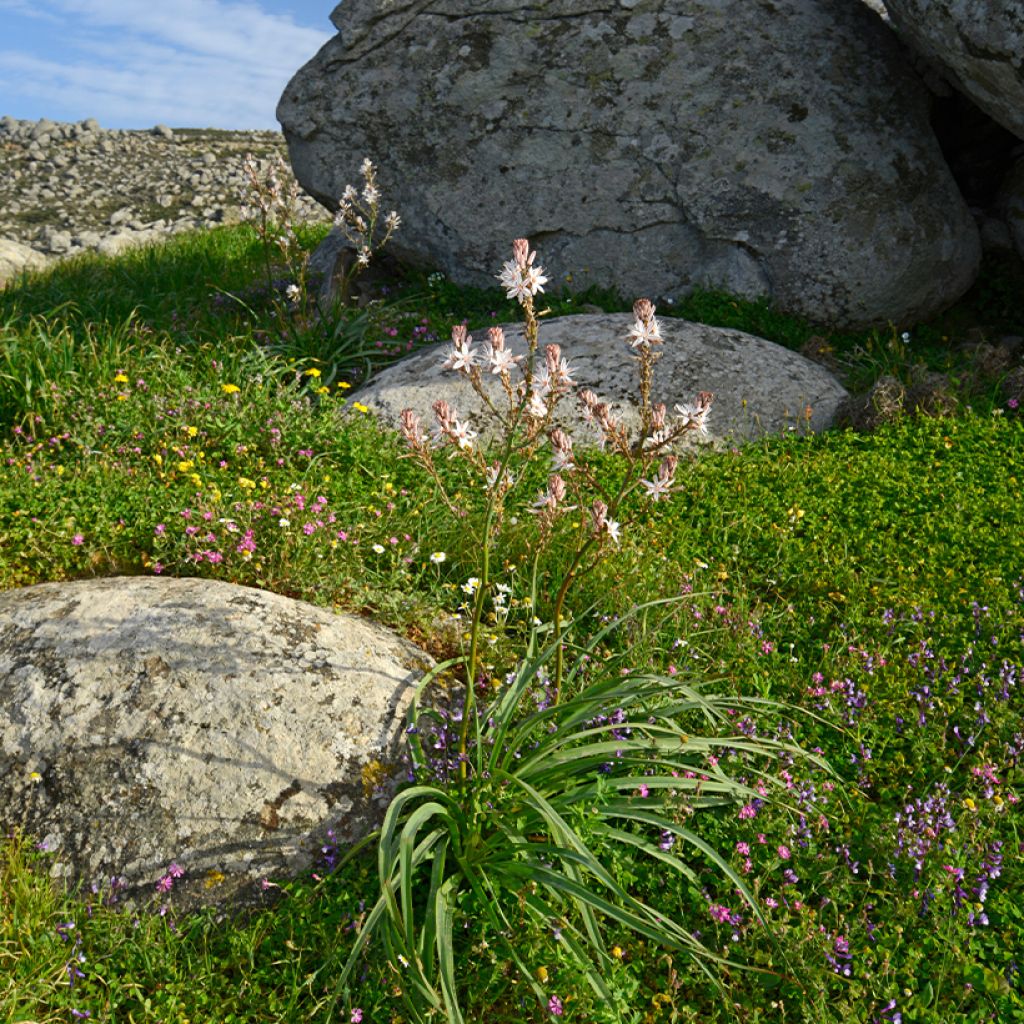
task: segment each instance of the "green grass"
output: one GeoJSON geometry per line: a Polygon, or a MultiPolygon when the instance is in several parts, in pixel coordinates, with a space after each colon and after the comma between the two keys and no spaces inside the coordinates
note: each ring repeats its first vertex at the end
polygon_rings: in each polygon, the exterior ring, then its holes
{"type": "MultiPolygon", "coordinates": [[[[710,980],[694,961],[614,928],[615,955],[604,979],[616,998],[602,1004],[556,934],[507,904],[531,978],[564,1003],[566,1021],[866,1021],[945,1022],[1023,1021],[1024,877],[1018,806],[1022,790],[1021,639],[1024,634],[1024,421],[986,381],[949,418],[906,417],[876,432],[774,437],[696,460],[672,502],[628,507],[621,550],[580,582],[570,602],[581,640],[643,601],[682,597],[607,634],[596,655],[605,663],[691,678],[713,692],[785,703],[792,713],[736,714],[738,730],[820,749],[836,775],[799,762],[782,778],[798,813],[706,811],[694,825],[758,894],[774,943],[708,861],[691,859],[696,880],[668,876],[591,833],[590,843],[622,885],[755,973],[724,967],[710,980]],[[914,837],[906,808],[922,820],[941,806],[957,824],[914,837]],[[992,874],[979,921],[978,878],[992,874]],[[740,920],[716,920],[708,909],[725,906],[740,920]]],[[[473,328],[517,317],[500,292],[465,290],[425,274],[401,281],[350,330],[283,332],[252,230],[241,227],[188,236],[116,259],[80,258],[0,293],[0,588],[115,573],[207,575],[375,616],[443,657],[459,654],[461,638],[438,618],[461,610],[464,581],[477,570],[479,507],[457,524],[393,435],[354,409],[346,385],[366,372],[353,353],[370,348],[373,366],[440,337],[465,318],[473,328]],[[201,542],[186,529],[202,513],[232,521],[201,542]],[[238,550],[247,530],[256,549],[238,550]]],[[[112,1022],[347,1021],[358,1006],[365,1022],[402,1021],[402,967],[373,946],[350,994],[330,1008],[358,921],[377,896],[372,862],[360,857],[315,879],[281,880],[275,905],[231,922],[216,915],[121,911],[105,894],[65,894],[48,880],[48,858],[27,839],[8,837],[0,854],[0,1020],[69,1022],[72,1011],[112,1022]]],[[[980,324],[993,336],[1021,329],[1017,266],[992,266],[963,302],[933,324],[912,326],[909,348],[892,331],[837,333],[728,296],[692,295],[673,312],[764,335],[797,350],[815,335],[835,350],[861,388],[884,371],[907,376],[915,359],[954,374],[969,368],[952,343],[980,324]]],[[[551,1020],[470,894],[458,908],[454,964],[468,1021],[551,1020]]],[[[512,668],[532,616],[546,617],[574,529],[568,521],[541,562],[537,606],[528,603],[529,516],[502,536],[498,577],[513,589],[508,614],[491,617],[485,671],[500,680],[512,668]]],[[[552,299],[552,312],[629,308],[620,296],[595,291],[552,299]]],[[[470,495],[458,463],[441,462],[447,484],[470,495]]],[[[547,470],[525,466],[524,494],[532,496],[547,470]]],[[[596,472],[615,474],[614,461],[594,455],[596,472]]]]}

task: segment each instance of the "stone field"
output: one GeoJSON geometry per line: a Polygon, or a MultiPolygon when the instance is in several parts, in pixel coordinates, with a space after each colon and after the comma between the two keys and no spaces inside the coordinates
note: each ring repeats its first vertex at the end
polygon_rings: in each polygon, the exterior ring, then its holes
{"type": "MultiPolygon", "coordinates": [[[[90,119],[79,122],[23,121],[7,116],[0,118],[0,242],[18,242],[49,260],[89,250],[113,254],[132,244],[155,240],[165,234],[238,221],[242,216],[246,178],[242,164],[247,153],[252,153],[264,170],[270,161],[287,156],[282,134],[272,131],[228,131],[209,129],[172,129],[161,125],[149,130],[109,130],[90,119]]],[[[308,220],[327,220],[329,213],[303,193],[300,215],[308,220]]],[[[31,255],[14,246],[22,253],[24,263],[35,262],[31,255]]],[[[293,180],[289,169],[284,181],[293,180]]]]}

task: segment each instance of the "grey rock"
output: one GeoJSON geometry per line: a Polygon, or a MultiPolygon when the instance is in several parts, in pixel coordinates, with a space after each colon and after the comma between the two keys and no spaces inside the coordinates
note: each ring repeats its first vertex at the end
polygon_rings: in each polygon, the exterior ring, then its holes
{"type": "Polygon", "coordinates": [[[15,279],[24,271],[38,270],[44,268],[47,261],[43,255],[27,245],[17,241],[0,238],[0,287],[15,279]]]}
{"type": "Polygon", "coordinates": [[[159,124],[152,129],[152,135],[167,139],[172,139],[174,135],[173,131],[167,125],[159,124]]]}
{"type": "Polygon", "coordinates": [[[69,232],[47,227],[42,231],[41,240],[49,252],[58,254],[65,252],[71,248],[72,242],[71,236],[69,232]]]}
{"type": "Polygon", "coordinates": [[[1001,186],[998,204],[1017,253],[1024,259],[1024,157],[1013,166],[1001,186]]]}
{"type": "Polygon", "coordinates": [[[56,127],[55,123],[45,118],[41,118],[36,124],[29,134],[29,138],[42,144],[44,139],[48,139],[56,127]]]}
{"type": "Polygon", "coordinates": [[[121,230],[103,237],[95,247],[96,251],[105,256],[115,256],[130,248],[153,242],[158,240],[158,232],[146,231],[135,231],[130,230],[121,230]]]}
{"type": "Polygon", "coordinates": [[[377,625],[261,591],[207,579],[107,578],[43,585],[0,593],[0,829],[22,828],[44,840],[56,855],[53,875],[88,884],[124,876],[131,896],[147,897],[172,860],[186,870],[174,893],[177,906],[227,899],[266,877],[292,876],[310,867],[329,827],[344,842],[371,829],[390,793],[391,777],[384,770],[377,801],[363,787],[381,764],[394,761],[408,701],[430,660],[420,651],[377,625]],[[225,882],[208,890],[204,883],[220,874],[225,882]]]}
{"type": "MultiPolygon", "coordinates": [[[[664,341],[654,372],[652,400],[672,406],[691,402],[699,391],[708,390],[716,395],[708,426],[710,442],[721,444],[794,428],[820,431],[830,426],[846,391],[830,371],[799,354],[768,341],[740,331],[711,327],[669,317],[659,317],[664,341]]],[[[625,339],[634,317],[624,314],[564,316],[541,322],[539,345],[559,343],[579,386],[592,389],[634,433],[638,424],[636,367],[625,339]]],[[[408,357],[383,371],[356,396],[387,424],[397,428],[403,408],[413,408],[428,427],[434,423],[432,404],[443,396],[484,438],[493,439],[494,431],[478,396],[464,377],[441,367],[446,346],[437,346],[408,357]]],[[[596,443],[597,430],[584,422],[574,402],[566,398],[558,408],[578,441],[596,443]]],[[[503,325],[508,347],[518,354],[527,352],[522,325],[503,325]]],[[[503,399],[499,379],[486,373],[488,393],[499,404],[503,399]]]]}
{"type": "Polygon", "coordinates": [[[952,83],[997,121],[1020,138],[1024,136],[1024,0],[885,0],[894,27],[911,48],[940,66],[952,83]]]}
{"type": "Polygon", "coordinates": [[[986,216],[982,216],[978,223],[983,252],[1012,250],[1014,246],[1009,227],[1006,222],[998,218],[986,216]]]}
{"type": "Polygon", "coordinates": [[[972,282],[981,255],[978,234],[928,125],[929,98],[891,30],[866,6],[846,0],[777,0],[766,10],[748,0],[646,0],[632,9],[567,0],[510,4],[505,0],[482,0],[470,10],[458,0],[345,0],[331,16],[340,33],[292,78],[277,107],[296,176],[305,189],[332,209],[366,155],[378,163],[385,204],[400,211],[404,224],[393,244],[395,254],[439,266],[458,284],[492,284],[491,269],[517,235],[541,242],[554,279],[615,287],[624,294],[680,295],[700,284],[770,298],[781,307],[819,320],[849,324],[923,317],[953,302],[972,282]]]}

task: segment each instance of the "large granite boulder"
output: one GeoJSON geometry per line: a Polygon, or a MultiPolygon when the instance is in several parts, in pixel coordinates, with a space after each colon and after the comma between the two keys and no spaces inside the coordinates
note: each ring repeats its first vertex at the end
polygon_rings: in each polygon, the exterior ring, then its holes
{"type": "Polygon", "coordinates": [[[993,118],[1020,138],[1024,138],[1024,0],[884,0],[894,27],[913,50],[940,66],[955,85],[993,118]]]}
{"type": "Polygon", "coordinates": [[[340,843],[369,831],[388,795],[391,763],[411,692],[430,661],[421,651],[377,625],[262,591],[205,579],[111,578],[28,587],[0,594],[0,830],[22,827],[55,852],[54,873],[71,881],[109,885],[111,878],[125,879],[125,892],[136,898],[173,888],[179,907],[254,894],[263,878],[293,875],[311,866],[330,828],[340,843]]]}
{"type": "Polygon", "coordinates": [[[978,235],[928,124],[929,98],[889,27],[867,6],[847,0],[626,0],[595,6],[572,0],[483,0],[469,7],[460,0],[345,0],[331,15],[340,32],[290,81],[277,108],[297,178],[308,191],[332,208],[366,155],[378,165],[385,203],[404,217],[394,251],[440,267],[459,284],[492,285],[492,270],[517,235],[542,243],[546,266],[560,280],[571,273],[573,287],[611,285],[625,295],[677,296],[698,285],[770,297],[780,306],[821,321],[855,323],[923,318],[955,300],[973,281],[980,255],[978,235]]]}
{"type": "MultiPolygon", "coordinates": [[[[654,372],[651,400],[668,405],[691,403],[700,390],[716,394],[706,436],[687,434],[692,442],[720,445],[790,429],[821,431],[830,425],[847,392],[830,371],[802,355],[755,336],[736,330],[712,327],[672,318],[658,317],[664,342],[654,372]]],[[[559,344],[579,387],[592,389],[628,427],[634,437],[639,423],[636,361],[624,339],[635,320],[630,314],[592,314],[561,317],[540,322],[540,346],[559,344]]],[[[396,429],[403,408],[412,408],[428,426],[434,423],[432,403],[443,396],[485,441],[494,437],[494,424],[472,386],[462,375],[442,368],[445,346],[436,346],[406,358],[383,371],[355,397],[396,429]]],[[[569,396],[558,405],[560,421],[578,441],[597,443],[598,430],[584,420],[579,404],[569,396]]],[[[507,346],[519,356],[527,352],[522,325],[503,325],[507,346]]],[[[503,400],[499,378],[484,373],[488,394],[500,409],[503,400]]],[[[485,330],[477,340],[487,343],[485,330]]]]}

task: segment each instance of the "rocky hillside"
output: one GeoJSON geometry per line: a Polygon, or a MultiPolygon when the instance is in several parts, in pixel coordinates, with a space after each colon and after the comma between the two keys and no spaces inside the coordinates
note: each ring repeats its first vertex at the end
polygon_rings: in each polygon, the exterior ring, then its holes
{"type": "MultiPolygon", "coordinates": [[[[23,121],[7,116],[0,118],[0,242],[19,242],[48,260],[90,249],[112,254],[131,244],[158,238],[163,234],[236,221],[242,216],[246,177],[242,166],[245,155],[251,152],[265,169],[277,156],[286,157],[286,146],[280,132],[155,128],[145,131],[103,129],[93,118],[76,123],[23,121]]],[[[303,194],[301,216],[314,221],[329,218],[325,209],[303,194]]],[[[35,263],[32,252],[25,252],[26,262],[35,263]]]]}

